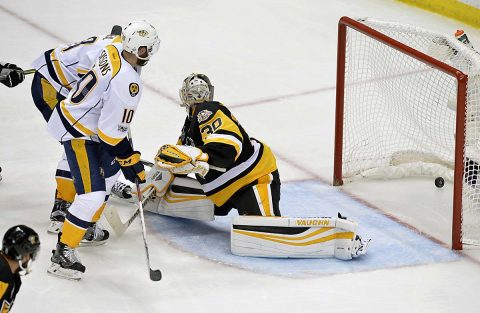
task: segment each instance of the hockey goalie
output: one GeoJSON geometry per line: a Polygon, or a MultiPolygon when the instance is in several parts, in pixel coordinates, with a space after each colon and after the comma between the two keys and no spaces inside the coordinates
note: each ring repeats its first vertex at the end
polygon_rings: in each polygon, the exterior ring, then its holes
{"type": "Polygon", "coordinates": [[[233,254],[244,256],[293,258],[307,258],[334,257],[346,260],[365,254],[369,241],[363,241],[357,234],[357,224],[342,217],[334,218],[295,218],[281,217],[279,206],[280,194],[280,179],[274,154],[265,143],[250,137],[228,108],[219,102],[213,100],[213,87],[210,80],[206,75],[193,73],[184,80],[180,93],[182,104],[188,113],[176,146],[168,144],[161,146],[147,175],[146,182],[141,187],[142,193],[147,200],[144,206],[146,210],[156,213],[171,216],[208,221],[214,220],[214,216],[225,216],[233,209],[237,210],[239,215],[233,219],[231,230],[231,250],[233,254]],[[187,175],[195,175],[194,179],[187,175]]]}

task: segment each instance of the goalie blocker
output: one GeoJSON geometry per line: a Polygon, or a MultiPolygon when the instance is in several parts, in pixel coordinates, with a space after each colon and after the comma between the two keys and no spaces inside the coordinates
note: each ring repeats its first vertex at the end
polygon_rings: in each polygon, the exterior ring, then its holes
{"type": "Polygon", "coordinates": [[[334,257],[338,259],[347,260],[357,257],[366,253],[370,240],[363,241],[356,233],[358,224],[343,218],[339,213],[339,218],[330,218],[326,217],[316,218],[312,217],[302,218],[239,216],[234,218],[231,229],[231,252],[236,255],[243,256],[285,258],[319,258],[334,257]]]}

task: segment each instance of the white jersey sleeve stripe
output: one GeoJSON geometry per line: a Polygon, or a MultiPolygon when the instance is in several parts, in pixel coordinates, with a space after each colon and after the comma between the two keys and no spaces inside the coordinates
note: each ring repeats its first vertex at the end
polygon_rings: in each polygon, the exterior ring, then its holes
{"type": "Polygon", "coordinates": [[[112,146],[115,146],[121,142],[124,138],[116,138],[109,136],[103,132],[98,128],[98,135],[99,137],[102,141],[107,143],[112,146]]]}
{"type": "Polygon", "coordinates": [[[83,75],[87,73],[88,73],[89,70],[88,69],[78,68],[76,70],[79,75],[83,75]]]}
{"type": "Polygon", "coordinates": [[[71,89],[72,88],[65,75],[59,63],[61,62],[56,56],[55,50],[54,49],[51,53],[51,59],[55,69],[55,71],[63,86],[69,89],[71,89]]]}

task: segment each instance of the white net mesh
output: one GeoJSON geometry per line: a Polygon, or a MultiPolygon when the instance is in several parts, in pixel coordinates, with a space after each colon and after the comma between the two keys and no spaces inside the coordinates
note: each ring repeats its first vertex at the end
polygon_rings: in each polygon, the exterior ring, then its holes
{"type": "MultiPolygon", "coordinates": [[[[381,42],[351,28],[347,28],[344,109],[344,125],[342,167],[344,180],[352,180],[359,177],[376,177],[391,178],[420,175],[441,176],[449,180],[453,179],[454,164],[457,88],[457,79],[381,42]]],[[[476,244],[480,243],[480,185],[476,188],[476,176],[479,169],[480,155],[480,130],[479,93],[480,55],[451,35],[445,35],[411,26],[363,18],[362,23],[404,44],[458,69],[468,75],[466,114],[465,161],[468,166],[464,176],[462,201],[463,217],[462,227],[464,242],[476,244]]]]}

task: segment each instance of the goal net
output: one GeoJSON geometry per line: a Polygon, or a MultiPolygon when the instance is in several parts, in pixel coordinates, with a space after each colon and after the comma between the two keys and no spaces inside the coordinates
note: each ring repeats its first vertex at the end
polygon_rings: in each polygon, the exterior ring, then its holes
{"type": "Polygon", "coordinates": [[[410,176],[424,176],[441,177],[454,182],[452,234],[452,248],[462,250],[462,243],[480,244],[480,180],[477,187],[477,177],[480,173],[480,55],[452,35],[447,35],[413,26],[371,19],[354,20],[344,16],[339,23],[338,61],[337,68],[337,97],[334,176],[334,184],[339,185],[356,179],[369,177],[389,179],[410,176]]]}

